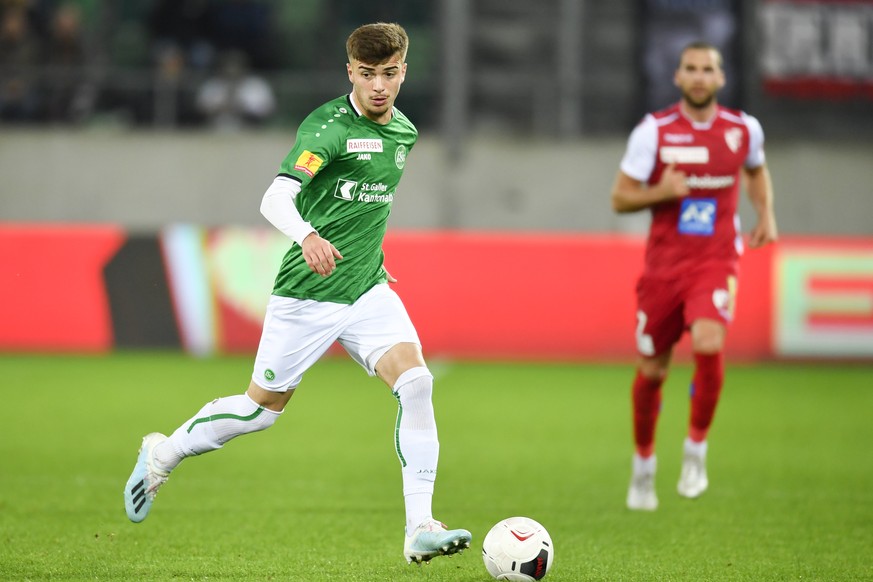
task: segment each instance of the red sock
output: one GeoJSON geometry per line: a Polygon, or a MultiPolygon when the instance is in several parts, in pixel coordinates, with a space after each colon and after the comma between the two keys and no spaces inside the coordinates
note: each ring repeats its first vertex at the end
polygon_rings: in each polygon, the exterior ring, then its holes
{"type": "Polygon", "coordinates": [[[701,442],[705,440],[709,429],[712,423],[724,380],[723,358],[721,353],[711,354],[694,353],[695,371],[691,388],[691,408],[689,430],[689,436],[693,442],[701,442]]]}
{"type": "Polygon", "coordinates": [[[634,424],[634,439],[637,453],[645,459],[654,453],[654,437],[657,420],[660,410],[663,379],[654,380],[646,378],[638,370],[633,383],[632,392],[633,418],[634,424]]]}

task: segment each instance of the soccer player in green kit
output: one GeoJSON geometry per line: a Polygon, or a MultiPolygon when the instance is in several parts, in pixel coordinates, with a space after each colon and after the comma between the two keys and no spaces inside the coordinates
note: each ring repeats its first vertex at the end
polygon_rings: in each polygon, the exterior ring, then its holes
{"type": "Polygon", "coordinates": [[[393,104],[406,74],[407,34],[399,24],[377,23],[358,27],[347,39],[347,72],[353,91],[316,108],[300,125],[293,148],[282,163],[277,177],[266,191],[261,204],[261,214],[294,242],[282,262],[268,306],[251,382],[245,394],[216,399],[206,405],[168,437],[156,432],[146,435],[124,493],[126,512],[131,521],[140,522],[147,516],[157,492],[182,459],[215,450],[237,436],[266,429],[276,421],[308,369],[337,341],[369,374],[384,380],[399,403],[394,442],[401,467],[406,515],[405,557],[408,562],[423,563],[438,555],[454,554],[470,546],[471,533],[462,529],[449,530],[433,517],[431,507],[439,450],[432,400],[433,378],[426,365],[416,331],[399,297],[387,284],[393,280],[383,266],[382,245],[389,213],[408,155],[417,138],[417,129],[393,104]]]}

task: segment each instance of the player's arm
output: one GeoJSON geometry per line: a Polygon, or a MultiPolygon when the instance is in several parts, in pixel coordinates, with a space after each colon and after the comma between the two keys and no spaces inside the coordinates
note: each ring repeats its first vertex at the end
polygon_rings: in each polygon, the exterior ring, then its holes
{"type": "Polygon", "coordinates": [[[337,266],[335,260],[344,258],[329,241],[320,237],[312,225],[303,219],[294,202],[301,189],[301,184],[296,180],[283,176],[277,176],[263,196],[260,208],[262,215],[279,230],[301,246],[303,256],[311,271],[322,276],[329,276],[337,266]]]}
{"type": "Polygon", "coordinates": [[[749,245],[752,249],[777,241],[778,235],[773,202],[773,188],[767,165],[763,164],[754,168],[746,168],[744,171],[746,179],[746,187],[749,198],[758,217],[758,222],[750,233],[749,245]]]}
{"type": "Polygon", "coordinates": [[[615,212],[626,213],[638,211],[662,202],[668,201],[688,194],[685,172],[677,171],[674,164],[667,166],[663,171],[657,184],[647,185],[655,169],[658,152],[658,131],[656,122],[653,116],[647,115],[634,129],[629,137],[627,147],[614,182],[611,193],[612,206],[615,212]]]}
{"type": "Polygon", "coordinates": [[[749,130],[749,152],[744,164],[745,185],[749,198],[758,217],[758,222],[752,230],[749,239],[749,247],[754,248],[763,246],[776,240],[778,235],[775,219],[772,184],[764,153],[764,134],[761,125],[756,118],[743,113],[743,118],[749,130]]]}
{"type": "Polygon", "coordinates": [[[614,211],[620,213],[628,213],[644,209],[656,204],[676,199],[688,195],[689,191],[686,181],[686,174],[676,169],[674,164],[669,164],[663,171],[657,184],[650,186],[630,176],[620,169],[615,179],[611,194],[612,206],[614,211]]]}

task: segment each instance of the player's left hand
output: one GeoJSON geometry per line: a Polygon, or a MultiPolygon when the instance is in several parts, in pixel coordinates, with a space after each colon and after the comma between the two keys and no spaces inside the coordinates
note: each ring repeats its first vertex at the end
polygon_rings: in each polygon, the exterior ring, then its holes
{"type": "Polygon", "coordinates": [[[336,268],[336,261],[344,258],[335,247],[328,241],[320,237],[316,232],[311,232],[302,242],[302,253],[305,260],[311,271],[323,277],[329,276],[336,268]]]}
{"type": "Polygon", "coordinates": [[[749,248],[759,248],[774,242],[778,239],[778,233],[774,215],[771,214],[761,218],[756,226],[752,230],[750,234],[749,243],[749,248]]]}
{"type": "Polygon", "coordinates": [[[392,276],[390,272],[386,269],[384,269],[386,273],[387,281],[390,283],[396,283],[397,279],[392,276]]]}

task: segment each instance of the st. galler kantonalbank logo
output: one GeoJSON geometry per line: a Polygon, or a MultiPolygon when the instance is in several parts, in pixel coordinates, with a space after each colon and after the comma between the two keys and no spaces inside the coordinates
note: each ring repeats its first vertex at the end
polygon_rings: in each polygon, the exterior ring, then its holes
{"type": "Polygon", "coordinates": [[[356,182],[343,179],[339,179],[337,185],[335,192],[335,197],[349,201],[353,200],[357,189],[358,183],[356,182]]]}

